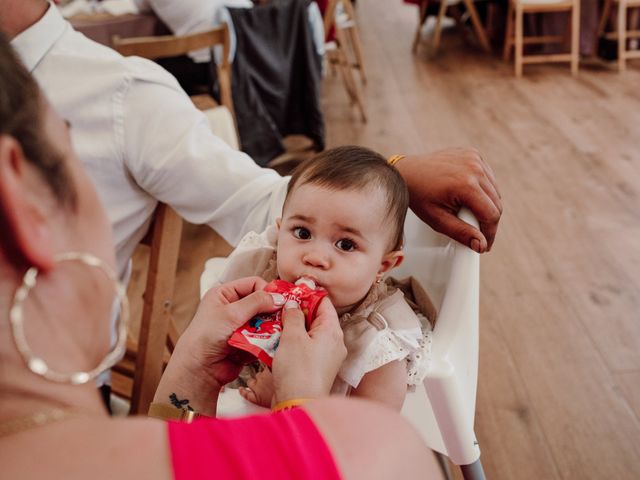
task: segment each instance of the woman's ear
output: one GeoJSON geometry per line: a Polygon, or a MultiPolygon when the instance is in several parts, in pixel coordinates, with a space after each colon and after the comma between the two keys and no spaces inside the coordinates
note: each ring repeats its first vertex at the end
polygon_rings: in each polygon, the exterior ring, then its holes
{"type": "Polygon", "coordinates": [[[54,265],[51,234],[47,216],[43,207],[37,200],[42,198],[39,192],[35,192],[34,188],[42,181],[37,178],[37,173],[29,164],[19,143],[13,137],[6,135],[0,135],[0,225],[3,232],[0,242],[10,261],[18,266],[34,266],[41,270],[46,271],[50,270],[54,265]]]}
{"type": "Polygon", "coordinates": [[[396,250],[388,253],[383,257],[378,274],[380,277],[391,269],[400,265],[404,259],[404,252],[401,250],[396,250]]]}

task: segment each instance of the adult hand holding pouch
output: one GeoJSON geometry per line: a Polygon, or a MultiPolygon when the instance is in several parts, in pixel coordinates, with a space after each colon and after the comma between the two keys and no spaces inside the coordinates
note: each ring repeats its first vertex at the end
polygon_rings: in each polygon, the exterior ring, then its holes
{"type": "MultiPolygon", "coordinates": [[[[228,344],[236,348],[249,352],[270,368],[280,339],[282,328],[282,309],[272,313],[259,314],[237,329],[228,340],[228,344]]],[[[307,330],[309,330],[321,301],[327,294],[326,290],[317,288],[314,281],[306,278],[302,278],[293,283],[282,280],[275,280],[266,285],[264,291],[271,293],[278,293],[284,295],[285,301],[293,300],[298,303],[305,317],[305,323],[307,330]]]]}

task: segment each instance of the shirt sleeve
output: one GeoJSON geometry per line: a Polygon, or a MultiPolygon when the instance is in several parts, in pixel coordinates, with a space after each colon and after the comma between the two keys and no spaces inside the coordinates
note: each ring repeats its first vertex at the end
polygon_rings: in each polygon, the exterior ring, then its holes
{"type": "Polygon", "coordinates": [[[258,167],[249,156],[233,149],[213,134],[204,114],[195,108],[175,79],[157,65],[142,59],[130,58],[130,80],[122,96],[114,100],[118,127],[115,133],[124,146],[125,164],[136,183],[144,190],[157,199],[172,206],[182,217],[192,223],[209,225],[234,246],[247,231],[262,231],[280,215],[288,179],[280,177],[274,170],[258,167]]]}
{"type": "Polygon", "coordinates": [[[227,479],[248,480],[285,480],[289,479],[328,480],[340,479],[340,474],[330,449],[312,420],[303,409],[295,409],[290,411],[232,419],[202,419],[190,424],[168,422],[169,444],[173,471],[175,480],[227,479]]]}

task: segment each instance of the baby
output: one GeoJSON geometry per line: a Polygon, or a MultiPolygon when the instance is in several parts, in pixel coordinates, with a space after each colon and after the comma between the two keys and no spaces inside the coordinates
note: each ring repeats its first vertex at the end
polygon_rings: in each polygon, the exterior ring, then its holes
{"type": "MultiPolygon", "coordinates": [[[[399,410],[402,406],[408,385],[420,383],[424,375],[430,327],[424,326],[404,299],[402,292],[383,283],[383,275],[402,262],[403,226],[409,202],[408,190],[400,174],[377,153],[361,147],[347,146],[325,151],[298,167],[290,180],[281,218],[277,219],[276,225],[259,234],[249,233],[229,258],[222,282],[249,275],[258,275],[269,281],[277,278],[293,282],[303,277],[313,280],[317,286],[325,289],[339,316],[348,353],[331,393],[365,397],[385,403],[399,410]]],[[[270,371],[264,369],[239,392],[246,399],[265,406],[271,406],[270,371]]]]}

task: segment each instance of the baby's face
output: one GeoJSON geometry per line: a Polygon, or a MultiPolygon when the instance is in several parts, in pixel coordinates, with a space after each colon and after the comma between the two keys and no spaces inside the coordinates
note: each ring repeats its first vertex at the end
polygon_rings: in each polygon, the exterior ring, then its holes
{"type": "Polygon", "coordinates": [[[349,311],[362,300],[376,279],[377,274],[393,267],[395,261],[387,260],[392,227],[392,223],[388,218],[385,195],[378,189],[336,191],[312,184],[304,184],[294,189],[287,200],[279,227],[277,247],[277,267],[280,278],[292,282],[301,277],[308,277],[327,290],[330,298],[339,314],[349,311]]]}

